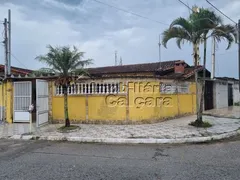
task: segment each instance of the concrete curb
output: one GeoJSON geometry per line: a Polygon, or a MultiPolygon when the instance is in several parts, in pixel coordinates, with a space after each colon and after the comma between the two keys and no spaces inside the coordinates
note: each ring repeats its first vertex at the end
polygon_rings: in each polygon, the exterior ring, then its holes
{"type": "Polygon", "coordinates": [[[192,143],[197,143],[210,141],[215,140],[219,140],[229,138],[236,135],[240,134],[240,131],[232,131],[234,132],[230,132],[211,136],[203,137],[180,138],[178,139],[165,139],[145,138],[100,138],[80,137],[68,137],[63,135],[61,136],[46,136],[26,135],[15,135],[10,137],[10,139],[34,140],[38,140],[59,141],[68,141],[72,142],[93,143],[99,143],[120,144],[171,144],[192,143]]]}
{"type": "Polygon", "coordinates": [[[206,113],[203,113],[204,116],[206,116],[218,118],[223,118],[234,119],[238,119],[239,121],[240,118],[235,116],[228,116],[220,115],[212,114],[208,113],[210,114],[206,113]]]}

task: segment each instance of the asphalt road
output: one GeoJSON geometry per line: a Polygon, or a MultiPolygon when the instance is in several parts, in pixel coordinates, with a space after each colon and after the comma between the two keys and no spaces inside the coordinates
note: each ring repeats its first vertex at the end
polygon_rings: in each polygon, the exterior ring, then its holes
{"type": "Polygon", "coordinates": [[[142,180],[148,179],[153,180],[240,180],[240,141],[216,143],[212,144],[186,145],[112,145],[90,144],[82,144],[63,142],[29,141],[16,141],[0,140],[0,180],[70,180],[72,179],[83,180],[87,179],[92,180],[110,180],[126,179],[133,180],[137,179],[142,180]]]}

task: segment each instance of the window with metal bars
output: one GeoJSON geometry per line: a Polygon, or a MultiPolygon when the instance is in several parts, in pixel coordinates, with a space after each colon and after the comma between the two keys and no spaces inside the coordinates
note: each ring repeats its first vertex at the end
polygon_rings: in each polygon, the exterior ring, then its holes
{"type": "Polygon", "coordinates": [[[160,83],[160,92],[163,94],[173,94],[177,93],[182,94],[188,94],[189,92],[189,84],[185,83],[179,84],[164,83],[160,83]]]}

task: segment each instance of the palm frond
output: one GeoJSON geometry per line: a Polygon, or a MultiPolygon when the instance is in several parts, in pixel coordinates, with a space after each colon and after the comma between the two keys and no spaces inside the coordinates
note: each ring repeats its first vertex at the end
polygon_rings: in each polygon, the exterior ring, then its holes
{"type": "Polygon", "coordinates": [[[90,78],[90,76],[89,72],[85,69],[76,69],[71,72],[79,76],[80,75],[81,77],[81,75],[85,76],[89,76],[90,78]]]}
{"type": "Polygon", "coordinates": [[[88,59],[86,60],[81,60],[74,63],[76,64],[73,64],[73,69],[85,68],[87,66],[93,64],[92,60],[93,61],[92,59],[88,59]]]}
{"type": "Polygon", "coordinates": [[[215,37],[218,42],[221,42],[221,40],[226,40],[228,44],[226,49],[229,49],[236,39],[237,37],[237,32],[235,27],[231,25],[222,25],[217,27],[216,27],[211,34],[211,36],[215,37]]]}
{"type": "Polygon", "coordinates": [[[90,64],[91,64],[92,60],[82,60],[82,59],[84,56],[84,52],[80,52],[74,45],[73,47],[73,51],[69,46],[57,47],[52,47],[50,44],[48,47],[47,45],[48,51],[48,53],[44,55],[37,56],[36,59],[41,62],[45,63],[49,68],[50,69],[54,70],[54,72],[66,77],[73,71],[78,68],[82,68],[90,64]]]}
{"type": "Polygon", "coordinates": [[[171,28],[170,28],[163,32],[163,38],[162,43],[165,48],[167,48],[167,44],[170,39],[175,39],[173,38],[180,39],[184,39],[186,41],[191,41],[191,36],[188,35],[190,34],[186,32],[186,30],[180,27],[173,27],[171,28]]]}
{"type": "Polygon", "coordinates": [[[57,72],[53,69],[49,68],[41,68],[38,70],[31,71],[33,72],[29,75],[31,76],[40,75],[52,74],[50,75],[56,75],[59,73],[57,72]]]}
{"type": "Polygon", "coordinates": [[[174,20],[173,21],[170,26],[170,28],[174,27],[179,26],[185,30],[189,35],[190,37],[193,29],[192,24],[186,19],[181,17],[179,18],[178,18],[174,20]]]}

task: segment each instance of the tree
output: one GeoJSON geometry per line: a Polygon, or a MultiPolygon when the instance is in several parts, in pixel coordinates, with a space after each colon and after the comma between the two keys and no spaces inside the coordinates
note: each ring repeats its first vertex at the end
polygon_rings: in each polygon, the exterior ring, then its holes
{"type": "Polygon", "coordinates": [[[207,40],[210,38],[215,38],[213,39],[218,41],[216,42],[221,42],[221,40],[226,40],[228,44],[227,48],[226,49],[228,50],[234,42],[237,36],[237,32],[235,26],[229,25],[223,25],[223,22],[220,16],[216,15],[217,14],[213,11],[209,10],[210,9],[199,8],[197,13],[192,13],[189,18],[191,21],[200,22],[197,25],[201,27],[203,29],[202,42],[204,43],[203,68],[203,75],[201,83],[202,86],[200,102],[199,116],[199,120],[201,124],[202,123],[203,105],[205,89],[206,69],[206,58],[207,40]]]}
{"type": "Polygon", "coordinates": [[[87,71],[83,68],[86,66],[92,63],[92,59],[82,60],[84,56],[84,52],[80,52],[74,45],[72,50],[69,46],[57,47],[53,47],[50,45],[47,46],[48,50],[48,53],[44,55],[37,56],[36,59],[41,62],[45,63],[48,67],[49,68],[43,68],[39,70],[40,72],[44,71],[45,72],[52,73],[58,76],[58,78],[55,82],[56,87],[57,86],[62,86],[63,88],[64,100],[64,109],[65,127],[69,127],[70,126],[70,122],[68,114],[68,88],[70,84],[76,75],[83,75],[87,74],[87,71]]]}
{"type": "Polygon", "coordinates": [[[172,39],[176,39],[176,43],[181,50],[181,46],[184,42],[188,42],[193,45],[193,49],[195,69],[196,96],[196,103],[197,115],[196,124],[199,125],[203,124],[202,118],[203,104],[203,100],[205,88],[205,77],[206,57],[206,53],[207,39],[210,37],[214,37],[219,43],[222,39],[226,39],[229,43],[228,48],[229,48],[233,41],[232,40],[233,36],[235,35],[233,26],[229,25],[221,25],[222,21],[220,17],[215,14],[214,12],[207,9],[201,8],[198,12],[194,12],[190,14],[189,18],[187,19],[181,17],[174,20],[171,24],[169,28],[163,32],[163,38],[162,43],[166,48],[168,41],[172,39]],[[204,63],[203,68],[204,66],[202,89],[200,103],[199,105],[198,88],[198,78],[197,63],[199,58],[198,49],[198,45],[204,41],[204,63]],[[207,36],[209,33],[210,32],[210,36],[207,36]],[[200,104],[200,109],[199,107],[200,104]]]}
{"type": "Polygon", "coordinates": [[[163,32],[163,36],[162,43],[163,44],[165,48],[167,48],[167,44],[169,40],[174,39],[176,39],[177,46],[181,49],[181,45],[187,42],[191,43],[193,47],[193,55],[195,67],[195,74],[196,92],[196,102],[197,116],[197,120],[199,120],[199,100],[197,96],[198,94],[198,88],[197,86],[198,82],[198,78],[197,63],[199,58],[198,49],[198,44],[200,43],[202,34],[202,30],[199,26],[195,26],[195,22],[190,21],[187,19],[181,17],[176,19],[171,23],[171,24],[169,28],[163,32]]]}

